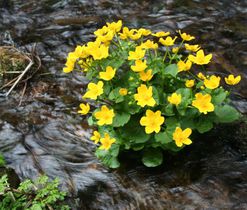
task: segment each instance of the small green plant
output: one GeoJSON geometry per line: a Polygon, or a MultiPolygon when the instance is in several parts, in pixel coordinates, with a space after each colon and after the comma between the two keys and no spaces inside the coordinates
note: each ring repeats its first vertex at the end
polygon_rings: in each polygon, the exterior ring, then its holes
{"type": "MultiPolygon", "coordinates": [[[[187,44],[195,40],[194,36],[178,31],[178,36],[172,37],[169,32],[160,31],[155,33],[148,29],[130,29],[122,26],[122,21],[109,23],[94,32],[96,40],[81,46],[77,46],[75,50],[68,54],[66,66],[63,70],[66,74],[75,69],[83,73],[86,77],[90,81],[82,99],[90,99],[96,107],[92,112],[89,103],[82,103],[78,112],[83,115],[92,114],[88,118],[88,125],[97,127],[91,138],[96,144],[100,143],[96,151],[97,156],[103,163],[112,168],[116,168],[120,165],[118,158],[119,153],[124,150],[142,151],[143,155],[142,160],[147,167],[154,167],[160,165],[163,160],[162,150],[177,152],[187,145],[192,144],[191,135],[193,130],[203,133],[209,131],[217,123],[227,123],[238,119],[240,115],[236,109],[230,105],[229,94],[221,85],[221,77],[207,73],[204,67],[212,60],[212,54],[205,55],[204,51],[197,43],[187,44]],[[190,70],[195,67],[194,71],[190,70]]],[[[224,78],[226,85],[235,85],[240,82],[241,76],[230,75],[224,78]]]]}
{"type": "Polygon", "coordinates": [[[0,152],[0,167],[6,166],[5,165],[5,160],[2,154],[0,152]]]}
{"type": "Polygon", "coordinates": [[[60,203],[65,199],[66,193],[61,191],[58,189],[59,182],[58,178],[50,182],[49,182],[47,176],[41,176],[34,182],[28,179],[20,183],[19,187],[16,189],[10,187],[8,180],[7,175],[3,175],[0,180],[0,196],[1,200],[0,205],[0,209],[3,210],[9,209],[14,210],[43,210],[45,209],[50,210],[55,209],[62,210],[66,210],[71,209],[66,205],[60,203]]]}

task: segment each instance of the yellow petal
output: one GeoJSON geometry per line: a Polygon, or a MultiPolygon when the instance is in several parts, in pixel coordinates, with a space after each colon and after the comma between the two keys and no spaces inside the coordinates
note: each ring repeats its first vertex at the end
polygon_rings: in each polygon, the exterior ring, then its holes
{"type": "Polygon", "coordinates": [[[184,140],[183,139],[183,143],[186,145],[189,145],[193,142],[188,138],[184,140]]]}
{"type": "Polygon", "coordinates": [[[183,132],[184,139],[185,138],[187,138],[191,135],[192,131],[190,128],[186,128],[183,132]]]}

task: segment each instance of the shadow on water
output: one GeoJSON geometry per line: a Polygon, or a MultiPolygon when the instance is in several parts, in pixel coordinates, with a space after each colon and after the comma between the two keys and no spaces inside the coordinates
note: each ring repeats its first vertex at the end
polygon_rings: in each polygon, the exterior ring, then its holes
{"type": "Polygon", "coordinates": [[[81,99],[81,93],[87,82],[82,76],[75,73],[66,76],[61,72],[67,53],[72,50],[76,44],[84,43],[94,38],[91,33],[107,21],[123,19],[126,25],[134,27],[147,27],[153,30],[167,30],[174,32],[178,29],[182,29],[196,36],[198,40],[207,51],[214,54],[214,60],[209,67],[210,71],[223,75],[231,73],[236,74],[241,74],[243,78],[241,85],[233,88],[233,104],[245,115],[247,111],[246,73],[247,65],[247,30],[246,26],[247,18],[247,6],[246,1],[216,1],[162,0],[152,1],[144,0],[134,1],[104,0],[80,1],[66,0],[43,0],[39,1],[29,0],[24,2],[19,0],[7,1],[0,0],[0,45],[6,45],[13,40],[19,48],[30,48],[36,43],[38,53],[42,60],[44,73],[50,73],[50,75],[37,74],[29,84],[21,106],[18,106],[20,95],[18,88],[8,99],[0,98],[0,149],[6,159],[8,166],[12,167],[21,179],[28,178],[36,178],[40,173],[45,173],[52,178],[59,177],[61,181],[61,188],[66,189],[75,200],[70,200],[74,209],[229,209],[247,209],[247,141],[246,137],[247,127],[244,121],[229,125],[219,126],[205,135],[195,137],[193,144],[185,149],[179,154],[166,154],[164,164],[158,168],[152,169],[145,168],[141,163],[133,161],[132,153],[127,153],[121,156],[122,167],[117,170],[108,170],[98,162],[93,153],[95,147],[89,139],[91,130],[87,125],[85,118],[77,115],[77,107],[81,99]],[[7,32],[11,37],[7,39],[7,32]]]}

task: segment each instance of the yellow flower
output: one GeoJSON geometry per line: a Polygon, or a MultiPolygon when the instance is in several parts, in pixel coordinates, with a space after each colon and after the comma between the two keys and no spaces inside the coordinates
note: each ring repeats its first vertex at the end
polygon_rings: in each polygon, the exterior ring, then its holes
{"type": "Polygon", "coordinates": [[[120,38],[124,40],[128,38],[130,34],[130,30],[126,27],[125,28],[124,26],[123,31],[122,33],[119,33],[120,38]]]}
{"type": "Polygon", "coordinates": [[[192,65],[192,62],[189,60],[188,60],[185,62],[181,60],[177,63],[178,68],[178,72],[185,71],[191,70],[190,69],[192,65]]]}
{"type": "Polygon", "coordinates": [[[195,81],[193,80],[186,80],[185,86],[189,88],[193,87],[195,83],[195,81]]]}
{"type": "Polygon", "coordinates": [[[73,71],[74,67],[74,65],[69,65],[63,68],[63,70],[64,73],[71,73],[69,72],[73,71]]]}
{"type": "Polygon", "coordinates": [[[108,49],[109,51],[109,46],[106,46],[102,44],[102,45],[99,46],[99,47],[91,49],[90,54],[93,56],[94,60],[100,60],[104,58],[107,58],[109,54],[108,49]]]}
{"type": "Polygon", "coordinates": [[[75,49],[74,54],[77,56],[75,57],[82,58],[86,58],[90,55],[87,53],[87,48],[84,44],[83,46],[77,46],[75,49]]]}
{"type": "Polygon", "coordinates": [[[149,69],[147,72],[143,71],[139,73],[140,77],[141,80],[145,82],[146,81],[147,81],[151,80],[153,76],[152,73],[152,69],[149,69]]]}
{"type": "Polygon", "coordinates": [[[67,57],[67,60],[65,66],[67,66],[63,68],[63,72],[65,73],[69,73],[69,72],[73,71],[75,63],[78,58],[78,57],[74,52],[70,52],[67,57]]]}
{"type": "Polygon", "coordinates": [[[98,47],[102,44],[101,43],[100,41],[96,39],[94,42],[88,42],[86,46],[87,53],[88,52],[91,56],[91,50],[93,50],[95,48],[100,48],[98,47]]]}
{"type": "Polygon", "coordinates": [[[150,35],[152,33],[151,30],[142,28],[141,27],[138,31],[141,35],[146,36],[150,35]]]}
{"type": "Polygon", "coordinates": [[[138,60],[142,59],[145,55],[145,50],[141,49],[143,48],[139,46],[140,47],[136,47],[135,51],[130,51],[129,53],[128,60],[138,60]]]}
{"type": "Polygon", "coordinates": [[[123,96],[127,95],[128,91],[126,88],[121,88],[119,89],[119,93],[122,97],[123,96]]]}
{"type": "Polygon", "coordinates": [[[195,37],[185,33],[181,33],[180,29],[179,31],[178,31],[181,37],[184,41],[190,41],[194,39],[195,39],[195,37]]]}
{"type": "Polygon", "coordinates": [[[197,52],[200,48],[200,46],[198,45],[193,45],[185,44],[185,46],[186,50],[194,52],[197,52]]]}
{"type": "Polygon", "coordinates": [[[106,70],[105,72],[99,72],[99,75],[101,79],[108,81],[112,79],[115,75],[116,71],[116,69],[114,69],[110,66],[108,66],[107,65],[106,70]]]}
{"type": "Polygon", "coordinates": [[[226,78],[224,78],[226,83],[229,85],[235,85],[239,83],[241,79],[241,76],[240,75],[234,78],[234,75],[230,75],[226,78]]]}
{"type": "Polygon", "coordinates": [[[181,98],[182,100],[181,94],[174,93],[173,92],[171,96],[167,96],[169,97],[167,98],[169,102],[170,103],[176,105],[176,106],[180,104],[181,102],[181,98]]]}
{"type": "Polygon", "coordinates": [[[173,134],[173,139],[175,142],[175,143],[178,147],[182,147],[184,145],[182,144],[189,145],[193,142],[189,139],[190,134],[191,136],[192,130],[189,128],[185,128],[187,129],[183,130],[179,127],[176,127],[176,128],[173,134]]]}
{"type": "Polygon", "coordinates": [[[214,75],[211,75],[209,79],[205,79],[204,81],[204,85],[208,88],[210,89],[214,89],[218,87],[220,83],[220,80],[221,78],[214,75]]]}
{"type": "Polygon", "coordinates": [[[196,51],[196,56],[192,55],[190,55],[189,54],[188,59],[194,63],[199,64],[197,65],[201,65],[208,64],[209,63],[212,57],[212,54],[209,54],[205,56],[204,53],[204,52],[202,49],[200,50],[197,52],[196,51]]]}
{"type": "Polygon", "coordinates": [[[179,47],[174,47],[173,49],[172,47],[172,51],[175,55],[179,50],[179,47]]]}
{"type": "Polygon", "coordinates": [[[112,31],[115,32],[119,32],[121,30],[122,24],[122,20],[118,20],[117,22],[107,23],[108,28],[112,31]]]}
{"type": "Polygon", "coordinates": [[[141,38],[142,34],[142,32],[141,32],[136,29],[132,29],[129,31],[129,35],[128,36],[133,40],[139,40],[137,39],[141,38]]]}
{"type": "Polygon", "coordinates": [[[199,79],[203,80],[206,79],[205,75],[203,73],[199,72],[197,75],[199,79]]]}
{"type": "Polygon", "coordinates": [[[88,103],[86,104],[81,103],[80,106],[81,110],[80,110],[77,112],[83,115],[85,115],[90,111],[90,107],[88,103]]]}
{"type": "Polygon", "coordinates": [[[170,46],[174,45],[174,43],[177,38],[176,36],[173,40],[172,37],[168,36],[168,38],[167,36],[165,40],[162,38],[159,39],[159,41],[162,45],[166,46],[170,46]]]}
{"type": "Polygon", "coordinates": [[[137,102],[137,104],[141,106],[142,107],[146,106],[147,105],[153,107],[156,103],[153,97],[152,96],[153,92],[152,94],[152,87],[151,85],[148,89],[146,85],[142,84],[142,85],[138,87],[137,92],[137,94],[134,94],[134,97],[137,102]]]}
{"type": "Polygon", "coordinates": [[[94,142],[96,145],[99,141],[101,137],[100,133],[98,131],[94,131],[93,134],[94,135],[90,138],[93,142],[94,140],[94,142]]]}
{"type": "Polygon", "coordinates": [[[162,37],[170,35],[170,32],[167,32],[162,31],[158,32],[151,34],[156,37],[162,37]]]}
{"type": "Polygon", "coordinates": [[[104,125],[111,125],[113,121],[114,115],[115,117],[114,110],[112,109],[107,109],[109,108],[105,105],[104,105],[100,108],[102,109],[94,114],[94,115],[97,120],[97,124],[101,126],[104,125]]]}
{"type": "Polygon", "coordinates": [[[98,148],[101,150],[108,150],[110,149],[112,144],[116,142],[116,139],[115,138],[111,138],[109,134],[108,133],[104,133],[104,138],[101,138],[100,141],[102,145],[98,148]]]}
{"type": "Polygon", "coordinates": [[[148,109],[146,112],[146,116],[143,116],[140,121],[140,124],[143,126],[145,126],[145,131],[148,135],[149,134],[153,132],[158,133],[160,131],[162,123],[163,124],[165,120],[166,119],[162,116],[161,115],[161,111],[158,111],[154,112],[148,109]]]}
{"type": "Polygon", "coordinates": [[[88,91],[84,94],[83,98],[87,98],[94,99],[94,100],[98,98],[97,97],[101,95],[102,93],[103,95],[103,82],[101,81],[100,80],[97,84],[93,83],[89,83],[88,86],[88,91]]]}
{"type": "Polygon", "coordinates": [[[110,29],[109,27],[105,26],[102,27],[102,28],[95,31],[94,34],[96,35],[97,39],[96,39],[98,43],[99,41],[102,42],[106,43],[112,40],[114,36],[115,32],[115,31],[110,29]]]}
{"type": "Polygon", "coordinates": [[[109,32],[109,28],[107,26],[103,26],[103,27],[95,31],[94,33],[96,37],[103,36],[109,32]]]}
{"type": "Polygon", "coordinates": [[[192,106],[196,107],[199,111],[201,113],[207,114],[207,112],[213,112],[214,110],[214,106],[211,102],[211,95],[207,94],[203,95],[202,93],[198,93],[195,95],[196,99],[192,101],[192,106]]]}
{"type": "Polygon", "coordinates": [[[141,44],[141,48],[144,49],[157,49],[158,48],[158,44],[153,42],[154,41],[147,40],[147,41],[141,44]]]}
{"type": "Polygon", "coordinates": [[[143,71],[147,68],[146,61],[147,60],[141,61],[143,60],[136,60],[135,63],[135,65],[132,65],[131,68],[134,72],[139,72],[143,71]]]}
{"type": "Polygon", "coordinates": [[[98,41],[106,43],[112,40],[114,36],[114,32],[113,31],[109,31],[104,35],[98,36],[97,39],[98,41]]]}

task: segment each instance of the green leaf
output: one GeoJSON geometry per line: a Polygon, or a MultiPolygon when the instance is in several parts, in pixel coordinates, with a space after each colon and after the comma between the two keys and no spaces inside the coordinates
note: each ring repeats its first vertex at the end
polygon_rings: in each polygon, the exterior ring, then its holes
{"type": "Polygon", "coordinates": [[[198,122],[196,124],[196,128],[200,133],[204,133],[212,129],[213,128],[213,124],[211,120],[210,119],[200,118],[198,122]]]}
{"type": "Polygon", "coordinates": [[[155,100],[157,105],[159,105],[159,100],[160,102],[159,97],[159,93],[157,89],[153,86],[152,87],[153,97],[155,100]]]}
{"type": "Polygon", "coordinates": [[[121,165],[120,164],[117,158],[116,157],[112,157],[106,161],[106,163],[109,167],[115,169],[113,168],[117,168],[121,165]]]}
{"type": "Polygon", "coordinates": [[[6,164],[4,158],[2,154],[0,154],[0,167],[4,166],[6,164]]]}
{"type": "Polygon", "coordinates": [[[121,67],[125,60],[124,59],[120,59],[118,58],[117,60],[115,56],[115,59],[109,62],[108,65],[112,66],[114,68],[119,69],[117,68],[121,67]]]}
{"type": "Polygon", "coordinates": [[[225,105],[223,106],[216,106],[215,109],[215,113],[217,117],[217,122],[223,123],[227,123],[232,122],[238,119],[239,119],[240,115],[238,111],[233,107],[229,105],[225,105]]]}
{"type": "Polygon", "coordinates": [[[156,134],[155,135],[155,139],[156,141],[162,143],[160,144],[165,144],[171,142],[172,140],[167,134],[166,132],[161,132],[156,134]]]}
{"type": "Polygon", "coordinates": [[[171,64],[169,65],[165,68],[164,73],[165,74],[172,75],[170,76],[176,77],[176,76],[178,72],[178,68],[176,64],[171,64]]]}
{"type": "Polygon", "coordinates": [[[199,88],[205,84],[203,83],[205,82],[201,81],[196,84],[196,88],[199,88]]]}
{"type": "Polygon", "coordinates": [[[182,147],[177,147],[175,143],[176,142],[171,142],[169,143],[164,145],[163,148],[164,149],[169,150],[175,152],[177,152],[181,150],[182,149],[184,148],[182,147]]]}
{"type": "Polygon", "coordinates": [[[89,126],[92,126],[94,124],[93,117],[91,115],[87,120],[89,126]]]}
{"type": "Polygon", "coordinates": [[[125,100],[121,103],[116,104],[116,106],[114,106],[114,110],[120,110],[122,112],[126,112],[132,114],[130,115],[135,115],[133,114],[138,113],[141,108],[140,106],[135,103],[137,102],[125,100]]]}
{"type": "Polygon", "coordinates": [[[132,148],[134,151],[138,151],[143,149],[144,148],[144,144],[135,144],[137,145],[133,145],[132,148]]]}
{"type": "Polygon", "coordinates": [[[30,210],[42,210],[42,208],[39,204],[35,204],[31,206],[30,210]]]}
{"type": "Polygon", "coordinates": [[[112,144],[112,145],[109,152],[111,155],[111,156],[116,157],[117,157],[119,153],[119,148],[121,147],[117,144],[112,144]]]}
{"type": "MultiPolygon", "coordinates": [[[[189,118],[185,117],[180,119],[181,127],[185,128],[189,128],[193,129],[197,126],[196,125],[194,121],[194,118],[189,118]]],[[[186,115],[187,117],[187,113],[186,111],[186,115]]]]}
{"type": "Polygon", "coordinates": [[[123,112],[121,113],[115,113],[115,115],[113,119],[113,123],[112,126],[115,127],[120,127],[126,124],[130,119],[130,114],[123,112]]]}
{"type": "Polygon", "coordinates": [[[162,113],[164,113],[164,115],[169,116],[174,116],[175,115],[174,110],[174,108],[172,104],[169,104],[165,106],[166,107],[162,109],[162,113]]]}
{"type": "Polygon", "coordinates": [[[212,103],[216,105],[220,105],[226,98],[228,94],[229,93],[222,88],[219,88],[215,90],[212,95],[212,103]]]}
{"type": "Polygon", "coordinates": [[[154,58],[156,59],[153,59],[151,63],[150,62],[149,66],[152,70],[153,74],[155,74],[159,72],[163,69],[165,68],[165,66],[163,60],[158,58],[154,58]]]}
{"type": "Polygon", "coordinates": [[[126,125],[122,127],[121,131],[121,135],[126,142],[135,143],[143,143],[147,141],[150,137],[150,135],[145,133],[144,127],[140,126],[138,118],[133,118],[135,119],[131,119],[126,125]]]}
{"type": "Polygon", "coordinates": [[[153,149],[155,148],[148,148],[144,153],[142,159],[143,164],[148,167],[155,167],[161,165],[163,161],[163,155],[161,150],[157,148],[153,149]]]}
{"type": "Polygon", "coordinates": [[[116,103],[120,103],[120,102],[124,101],[124,97],[121,95],[119,93],[120,88],[118,88],[120,87],[116,88],[110,92],[109,97],[110,100],[114,100],[116,103]]]}
{"type": "Polygon", "coordinates": [[[140,106],[135,103],[136,104],[133,103],[129,105],[128,108],[129,113],[133,115],[134,114],[138,113],[141,108],[140,106]]]}
{"type": "Polygon", "coordinates": [[[109,94],[111,89],[111,85],[110,84],[105,82],[103,87],[104,91],[104,94],[108,95],[109,94]]]}
{"type": "Polygon", "coordinates": [[[98,148],[97,149],[95,152],[96,157],[100,159],[104,158],[108,153],[108,151],[106,150],[102,150],[98,148]]]}
{"type": "Polygon", "coordinates": [[[3,194],[5,190],[8,186],[8,178],[6,174],[4,175],[0,178],[0,193],[3,194]]]}
{"type": "Polygon", "coordinates": [[[165,121],[165,125],[167,126],[166,131],[167,135],[171,138],[173,138],[173,134],[176,128],[176,127],[180,127],[180,124],[178,120],[174,117],[169,117],[171,118],[167,118],[165,121]]]}
{"type": "Polygon", "coordinates": [[[181,102],[177,107],[177,109],[180,114],[180,115],[184,116],[186,114],[186,110],[188,106],[191,102],[191,100],[192,94],[191,89],[187,88],[181,88],[176,91],[177,94],[181,94],[182,98],[181,102]]]}

